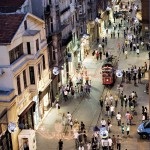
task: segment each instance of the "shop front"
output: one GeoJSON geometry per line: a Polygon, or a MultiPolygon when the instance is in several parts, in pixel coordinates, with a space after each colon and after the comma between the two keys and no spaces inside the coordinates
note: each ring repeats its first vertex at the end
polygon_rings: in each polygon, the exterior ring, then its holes
{"type": "Polygon", "coordinates": [[[47,111],[48,111],[50,107],[52,107],[51,95],[51,91],[50,86],[49,84],[43,91],[39,91],[39,108],[40,118],[42,119],[47,111]]]}
{"type": "Polygon", "coordinates": [[[10,150],[14,149],[12,147],[12,141],[10,131],[9,133],[7,129],[8,127],[7,112],[7,109],[5,108],[1,108],[0,106],[0,150],[10,150]]]}
{"type": "Polygon", "coordinates": [[[18,115],[19,119],[18,121],[19,123],[19,128],[22,129],[34,129],[34,115],[36,103],[35,101],[31,101],[24,111],[18,115]]]}
{"type": "Polygon", "coordinates": [[[86,34],[82,36],[81,41],[81,49],[80,53],[81,57],[81,62],[86,58],[90,51],[89,39],[89,35],[86,34]]]}

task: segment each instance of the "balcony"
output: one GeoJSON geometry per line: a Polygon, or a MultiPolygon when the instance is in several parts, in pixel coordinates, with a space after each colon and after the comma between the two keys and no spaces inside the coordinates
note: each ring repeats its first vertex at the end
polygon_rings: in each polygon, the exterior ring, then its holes
{"type": "Polygon", "coordinates": [[[70,8],[70,6],[67,7],[60,12],[61,15],[68,11],[70,8]]]}
{"type": "Polygon", "coordinates": [[[94,2],[91,0],[92,1],[88,1],[87,3],[89,6],[93,5],[94,2]]]}
{"type": "Polygon", "coordinates": [[[49,5],[48,4],[45,8],[44,12],[45,16],[49,16],[50,14],[50,7],[52,6],[49,5]]]}
{"type": "Polygon", "coordinates": [[[86,14],[84,13],[79,13],[79,20],[81,21],[85,21],[86,19],[86,14]]]}
{"type": "Polygon", "coordinates": [[[62,39],[62,46],[67,46],[70,41],[72,41],[72,32],[70,32],[67,38],[62,39]]]}
{"type": "Polygon", "coordinates": [[[15,90],[13,89],[10,89],[6,90],[0,90],[0,102],[10,102],[16,95],[15,94],[15,90]]]}
{"type": "Polygon", "coordinates": [[[61,34],[62,30],[64,30],[64,27],[65,29],[68,25],[69,24],[59,25],[59,23],[56,29],[56,30],[51,33],[50,32],[50,36],[56,35],[57,34],[61,34]]]}

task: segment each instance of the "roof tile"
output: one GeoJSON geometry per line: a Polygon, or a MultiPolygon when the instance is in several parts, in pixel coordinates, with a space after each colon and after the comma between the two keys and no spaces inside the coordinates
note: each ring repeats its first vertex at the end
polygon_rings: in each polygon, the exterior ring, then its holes
{"type": "Polygon", "coordinates": [[[21,7],[26,0],[0,0],[0,12],[4,13],[8,13],[15,12],[21,7]]]}
{"type": "Polygon", "coordinates": [[[17,31],[25,16],[25,14],[0,14],[0,44],[12,43],[11,42],[11,41],[13,37],[17,31]]]}

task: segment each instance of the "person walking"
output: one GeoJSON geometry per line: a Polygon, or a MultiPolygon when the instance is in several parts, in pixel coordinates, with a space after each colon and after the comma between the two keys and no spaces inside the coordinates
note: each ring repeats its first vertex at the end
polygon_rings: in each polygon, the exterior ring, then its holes
{"type": "Polygon", "coordinates": [[[118,96],[119,95],[115,94],[114,99],[115,103],[115,107],[117,107],[118,103],[118,96]]]}
{"type": "Polygon", "coordinates": [[[63,141],[60,139],[58,143],[59,147],[59,150],[63,150],[63,141]]]}
{"type": "Polygon", "coordinates": [[[121,150],[121,141],[122,139],[118,134],[116,140],[117,146],[117,150],[121,150]]]}
{"type": "Polygon", "coordinates": [[[101,108],[101,112],[103,109],[103,97],[101,96],[100,100],[99,100],[101,108]]]}
{"type": "Polygon", "coordinates": [[[125,94],[124,96],[125,108],[127,107],[127,98],[125,94]]]}
{"type": "Polygon", "coordinates": [[[106,108],[107,116],[109,116],[110,111],[110,107],[107,102],[106,108]]]}
{"type": "Polygon", "coordinates": [[[127,136],[129,136],[130,130],[130,125],[128,123],[126,126],[126,132],[127,136]]]}
{"type": "Polygon", "coordinates": [[[111,119],[114,115],[114,106],[112,104],[110,107],[110,111],[111,119]]]}
{"type": "Polygon", "coordinates": [[[128,51],[126,49],[124,53],[125,53],[125,59],[127,59],[128,55],[127,57],[128,53],[128,51]]]}
{"type": "Polygon", "coordinates": [[[98,62],[99,57],[99,53],[100,52],[96,51],[96,58],[98,62]]]}
{"type": "Polygon", "coordinates": [[[106,122],[102,117],[101,123],[102,127],[105,127],[106,126],[106,122]]]}
{"type": "Polygon", "coordinates": [[[100,51],[99,54],[100,60],[102,60],[102,51],[100,51]]]}
{"type": "Polygon", "coordinates": [[[123,122],[121,125],[121,130],[122,136],[124,136],[125,126],[123,122]]]}
{"type": "Polygon", "coordinates": [[[119,127],[121,124],[121,115],[119,111],[118,114],[117,113],[116,117],[118,124],[119,127]]]}
{"type": "Polygon", "coordinates": [[[109,144],[107,137],[106,139],[103,139],[101,140],[102,150],[108,150],[109,144]]]}
{"type": "Polygon", "coordinates": [[[56,102],[56,104],[57,114],[59,114],[60,106],[58,102],[56,102]]]}
{"type": "Polygon", "coordinates": [[[112,149],[115,149],[116,147],[116,138],[114,134],[112,137],[112,149]]]}
{"type": "Polygon", "coordinates": [[[68,91],[66,90],[64,90],[64,100],[67,101],[68,99],[68,91]]]}
{"type": "Polygon", "coordinates": [[[119,37],[119,29],[118,31],[117,35],[118,33],[118,39],[119,37]]]}
{"type": "Polygon", "coordinates": [[[112,145],[113,143],[111,137],[109,137],[108,140],[108,150],[112,150],[112,145]]]}

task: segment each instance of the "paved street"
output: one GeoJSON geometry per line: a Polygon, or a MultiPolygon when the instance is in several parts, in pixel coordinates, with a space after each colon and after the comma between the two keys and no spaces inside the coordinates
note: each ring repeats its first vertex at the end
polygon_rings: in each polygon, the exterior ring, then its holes
{"type": "MultiPolygon", "coordinates": [[[[78,95],[73,98],[69,95],[69,100],[65,102],[62,100],[59,114],[54,106],[51,110],[50,110],[37,131],[36,135],[37,141],[37,150],[58,150],[58,142],[61,137],[64,143],[64,150],[75,150],[75,144],[72,133],[69,126],[62,126],[62,120],[61,122],[62,114],[69,112],[73,115],[73,120],[77,119],[79,122],[83,121],[85,125],[87,133],[89,139],[91,139],[93,131],[93,127],[98,124],[100,127],[100,122],[103,117],[107,119],[105,115],[106,112],[101,110],[99,103],[99,98],[103,93],[104,87],[102,84],[101,72],[101,68],[104,58],[105,60],[105,55],[103,55],[103,60],[96,60],[95,56],[92,56],[93,49],[97,49],[98,45],[94,45],[92,49],[90,54],[86,57],[82,64],[87,68],[88,76],[90,77],[92,88],[91,86],[91,91],[90,95],[82,98],[78,95]]],[[[122,150],[125,150],[127,147],[127,150],[150,150],[150,143],[148,140],[144,140],[140,139],[138,135],[136,130],[139,123],[141,123],[142,113],[141,106],[148,106],[148,95],[144,92],[145,88],[145,84],[148,79],[148,73],[146,73],[144,78],[142,78],[142,83],[134,87],[133,80],[131,84],[123,83],[124,93],[128,96],[133,90],[137,92],[138,95],[136,111],[138,112],[138,116],[134,116],[133,123],[135,124],[131,126],[131,132],[130,137],[122,137],[122,150]]],[[[110,37],[110,33],[111,29],[109,29],[109,34],[107,35],[108,39],[108,44],[105,49],[115,56],[119,57],[119,63],[118,68],[122,70],[126,70],[133,65],[137,65],[137,68],[143,66],[145,61],[148,63],[148,52],[145,50],[141,50],[139,57],[137,55],[135,51],[128,51],[128,58],[126,59],[122,51],[118,50],[118,43],[122,44],[124,42],[123,33],[123,27],[120,32],[120,37],[112,39],[110,37]]],[[[110,136],[114,134],[117,135],[119,134],[121,137],[121,129],[117,125],[115,116],[112,120],[112,128],[110,136]]],[[[115,110],[115,112],[121,111],[122,116],[125,116],[126,111],[130,108],[121,107],[119,102],[118,106],[115,110]]],[[[109,92],[113,94],[117,93],[117,86],[120,82],[120,78],[118,78],[113,88],[109,92]]],[[[105,30],[101,36],[101,37],[106,36],[105,30]]],[[[123,122],[125,122],[125,117],[123,117],[123,122]]],[[[118,18],[117,22],[121,21],[118,18]]]]}

